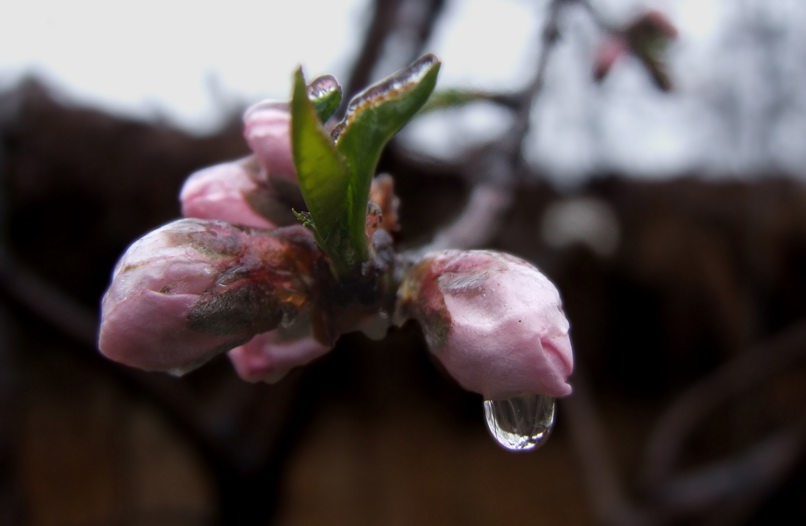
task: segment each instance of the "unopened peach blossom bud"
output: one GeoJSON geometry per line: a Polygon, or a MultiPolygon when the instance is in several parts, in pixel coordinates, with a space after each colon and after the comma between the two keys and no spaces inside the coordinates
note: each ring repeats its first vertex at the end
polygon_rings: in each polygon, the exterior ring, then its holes
{"type": "Polygon", "coordinates": [[[677,30],[664,14],[655,10],[648,10],[638,17],[634,21],[624,32],[626,38],[632,52],[642,63],[657,87],[663,91],[670,91],[672,87],[672,81],[667,72],[664,57],[664,52],[669,42],[677,38],[677,30]]]}
{"type": "Polygon", "coordinates": [[[269,228],[275,225],[264,215],[266,204],[271,197],[267,188],[265,178],[258,169],[252,169],[249,159],[224,163],[204,168],[195,172],[186,180],[180,193],[183,216],[204,219],[222,220],[235,224],[260,228],[269,228]]]}
{"type": "Polygon", "coordinates": [[[113,360],[138,368],[181,373],[197,367],[216,355],[246,342],[257,334],[275,329],[282,322],[293,321],[309,301],[310,274],[319,253],[310,233],[301,226],[283,228],[270,231],[237,227],[224,222],[183,219],[168,224],[148,234],[130,246],[115,268],[110,286],[102,301],[99,347],[102,353],[113,360]]]}
{"type": "Polygon", "coordinates": [[[425,255],[405,276],[400,292],[401,308],[420,322],[431,350],[452,377],[465,389],[479,393],[489,400],[505,399],[525,393],[558,397],[571,394],[568,378],[574,368],[568,322],[562,310],[560,296],[554,285],[534,266],[516,257],[491,251],[469,251],[447,250],[425,255]]]}
{"type": "Polygon", "coordinates": [[[272,178],[277,177],[297,183],[297,176],[293,158],[290,137],[290,131],[291,119],[288,104],[282,102],[264,101],[251,106],[244,114],[244,137],[261,165],[272,178]]]}
{"type": "Polygon", "coordinates": [[[229,351],[228,356],[239,376],[245,381],[275,383],[287,375],[293,368],[304,365],[325,354],[329,351],[330,347],[320,343],[311,336],[293,337],[286,339],[281,330],[273,330],[257,335],[248,342],[229,351]]]}

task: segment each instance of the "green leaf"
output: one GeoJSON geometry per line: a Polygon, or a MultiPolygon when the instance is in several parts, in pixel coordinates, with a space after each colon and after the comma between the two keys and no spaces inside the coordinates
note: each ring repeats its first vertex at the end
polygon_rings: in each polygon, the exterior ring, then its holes
{"type": "Polygon", "coordinates": [[[424,55],[407,68],[368,88],[352,100],[343,119],[329,135],[321,125],[334,112],[340,101],[341,89],[332,77],[321,77],[306,87],[301,69],[296,71],[291,107],[292,122],[291,133],[293,154],[301,190],[310,215],[298,215],[304,225],[312,230],[320,247],[332,260],[337,276],[355,272],[369,257],[370,251],[366,231],[367,208],[371,181],[383,147],[420,109],[434,89],[440,62],[432,55],[424,55]]]}
{"type": "Polygon", "coordinates": [[[307,87],[307,94],[309,99],[313,102],[317,114],[321,122],[326,122],[338,108],[341,102],[342,96],[342,90],[337,80],[331,75],[324,75],[313,80],[307,87]]]}
{"type": "Polygon", "coordinates": [[[417,60],[405,69],[368,88],[356,96],[349,104],[344,118],[332,132],[338,150],[347,161],[350,172],[346,201],[348,207],[346,220],[351,239],[365,238],[365,226],[371,181],[384,146],[418,111],[427,101],[435,86],[440,64],[438,59],[432,54],[427,54],[417,60]]]}
{"type": "Polygon", "coordinates": [[[422,114],[438,110],[463,106],[472,103],[482,101],[494,100],[496,95],[478,90],[462,89],[449,89],[434,92],[423,107],[420,113],[422,114]]]}
{"type": "Polygon", "coordinates": [[[346,272],[367,257],[366,241],[356,244],[349,234],[345,220],[345,206],[350,200],[348,193],[350,174],[344,157],[337,150],[330,136],[323,128],[316,110],[315,103],[309,99],[302,70],[298,69],[295,74],[291,110],[292,119],[291,134],[293,155],[301,191],[310,215],[305,225],[313,230],[319,246],[333,261],[337,275],[346,272]]]}

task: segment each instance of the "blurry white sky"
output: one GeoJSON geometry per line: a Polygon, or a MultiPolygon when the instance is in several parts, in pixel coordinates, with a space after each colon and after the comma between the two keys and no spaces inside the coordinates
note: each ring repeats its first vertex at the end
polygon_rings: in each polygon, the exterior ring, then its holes
{"type": "Polygon", "coordinates": [[[359,0],[331,0],[316,3],[242,0],[222,2],[199,2],[168,0],[141,0],[137,2],[109,2],[101,0],[35,0],[17,3],[0,18],[0,86],[7,85],[25,71],[36,73],[77,100],[128,113],[147,115],[157,111],[179,121],[183,126],[208,128],[223,109],[219,105],[229,97],[247,102],[266,96],[286,98],[290,90],[292,71],[302,63],[311,74],[346,71],[360,39],[364,17],[359,0]]]}
{"type": "MultiPolygon", "coordinates": [[[[530,159],[568,181],[599,165],[643,175],[660,176],[698,168],[739,173],[771,165],[797,172],[806,167],[806,97],[800,88],[806,80],[806,1],[793,0],[593,0],[612,22],[624,21],[640,6],[653,6],[667,13],[680,30],[680,39],[670,51],[670,67],[678,89],[671,95],[658,94],[634,61],[621,62],[601,86],[590,81],[590,61],[600,37],[584,11],[574,11],[562,20],[563,39],[553,57],[544,94],[535,110],[534,141],[530,159]],[[776,91],[767,86],[773,81],[784,86],[776,91]]],[[[167,117],[197,132],[211,129],[229,109],[267,97],[286,98],[293,69],[301,62],[310,76],[327,72],[345,78],[368,20],[367,0],[329,0],[325,3],[234,0],[217,4],[168,0],[125,3],[92,0],[17,2],[0,16],[0,90],[14,84],[22,75],[32,72],[77,101],[128,114],[167,117]]],[[[537,46],[535,31],[545,0],[452,0],[430,47],[444,62],[439,85],[511,89],[527,81],[537,46]]],[[[462,148],[466,133],[476,130],[494,135],[507,127],[493,107],[455,113],[444,121],[428,120],[415,127],[426,139],[412,142],[438,153],[462,148]]]]}

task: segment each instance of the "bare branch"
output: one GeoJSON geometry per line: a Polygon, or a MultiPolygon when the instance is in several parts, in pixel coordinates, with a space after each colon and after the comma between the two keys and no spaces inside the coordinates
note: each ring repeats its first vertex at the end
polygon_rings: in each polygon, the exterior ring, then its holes
{"type": "Polygon", "coordinates": [[[569,0],[553,0],[549,6],[546,21],[542,29],[541,46],[535,73],[530,83],[517,97],[518,102],[514,105],[515,115],[510,132],[488,148],[481,164],[465,168],[467,179],[470,179],[470,169],[479,180],[464,210],[453,223],[438,233],[433,241],[423,251],[451,248],[472,248],[487,245],[498,230],[503,216],[512,203],[515,185],[524,166],[522,152],[524,140],[529,130],[532,107],[543,86],[549,58],[558,37],[558,20],[563,7],[569,0]]]}
{"type": "Polygon", "coordinates": [[[413,61],[422,51],[423,46],[431,36],[434,26],[445,3],[445,0],[375,0],[372,17],[365,34],[363,43],[360,48],[360,52],[353,66],[351,75],[345,89],[345,94],[350,97],[372,82],[372,75],[383,57],[387,43],[395,36],[406,30],[410,39],[409,45],[410,51],[399,66],[413,61]],[[417,16],[401,21],[401,13],[407,8],[417,12],[417,16]]]}
{"type": "Polygon", "coordinates": [[[651,498],[662,511],[679,516],[698,512],[711,511],[718,507],[719,524],[727,524],[726,515],[732,515],[735,521],[739,521],[756,509],[758,503],[770,494],[791,472],[806,452],[806,412],[794,424],[748,448],[743,454],[701,469],[694,473],[676,476],[665,482],[651,498]]]}
{"type": "Polygon", "coordinates": [[[685,440],[696,426],[732,397],[748,390],[761,381],[795,363],[806,355],[806,322],[799,322],[772,340],[759,345],[756,349],[742,354],[690,388],[673,404],[659,420],[650,437],[644,457],[644,467],[643,482],[650,490],[659,486],[668,476],[685,440]]]}
{"type": "Polygon", "coordinates": [[[648,517],[641,513],[628,499],[621,478],[611,457],[603,426],[597,412],[584,377],[579,370],[574,373],[574,394],[561,402],[570,426],[570,436],[591,504],[598,524],[625,526],[637,526],[651,523],[648,517]]]}

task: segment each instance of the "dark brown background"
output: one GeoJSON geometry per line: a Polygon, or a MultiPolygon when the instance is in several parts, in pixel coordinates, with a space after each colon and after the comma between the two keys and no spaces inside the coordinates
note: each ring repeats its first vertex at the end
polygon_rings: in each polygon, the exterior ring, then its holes
{"type": "MultiPolygon", "coordinates": [[[[588,417],[601,424],[607,448],[593,457],[613,461],[631,502],[639,508],[657,504],[639,481],[646,462],[642,452],[654,423],[690,386],[744,355],[791,352],[772,349],[783,334],[802,355],[806,256],[806,192],[800,184],[773,177],[757,183],[706,183],[694,178],[652,184],[603,175],[578,192],[611,204],[621,225],[622,242],[613,257],[602,258],[583,245],[556,250],[542,246],[534,230],[544,207],[559,196],[541,183],[523,187],[495,245],[534,260],[556,280],[565,298],[579,365],[575,383],[594,410],[570,407],[576,397],[560,402],[557,430],[543,450],[516,456],[499,449],[485,433],[479,398],[458,390],[429,357],[417,327],[410,324],[379,343],[355,334],[345,337],[330,355],[274,386],[241,384],[223,358],[182,380],[128,370],[99,358],[93,344],[97,306],[115,260],[132,239],[177,215],[176,191],[193,168],[246,153],[237,125],[213,137],[193,138],[166,126],[142,124],[56,103],[34,82],[2,97],[4,230],[2,309],[2,495],[7,524],[43,525],[248,523],[321,524],[591,524],[596,516],[586,478],[588,417]],[[581,413],[582,427],[572,421],[581,413]]],[[[755,384],[739,376],[748,385],[693,426],[674,470],[696,469],[743,452],[801,419],[806,380],[802,357],[755,384]]],[[[402,200],[403,243],[422,239],[458,211],[467,190],[458,176],[416,173],[392,154],[382,162],[396,177],[402,200]]],[[[792,461],[741,520],[765,525],[770,517],[804,518],[802,443],[792,461]]],[[[721,501],[693,509],[693,518],[712,517],[731,507],[721,501]]],[[[759,476],[754,467],[740,473],[750,481],[759,476]]]]}
{"type": "MultiPolygon", "coordinates": [[[[491,245],[533,260],[559,285],[571,321],[577,362],[574,396],[560,402],[556,431],[543,449],[523,456],[502,451],[486,434],[479,397],[458,389],[429,356],[417,326],[409,324],[379,343],[348,334],[329,355],[273,386],[241,383],[223,357],[181,380],[130,370],[102,359],[95,348],[98,304],[116,259],[133,239],[178,215],[177,192],[193,169],[246,154],[238,119],[213,136],[195,137],[163,124],[122,119],[66,104],[34,80],[0,94],[0,463],[0,524],[44,526],[262,524],[300,525],[799,524],[806,522],[805,469],[806,319],[806,187],[778,174],[761,174],[752,182],[720,181],[686,173],[671,181],[649,182],[599,172],[569,197],[534,177],[518,183],[515,201],[491,245]],[[595,198],[613,210],[621,239],[613,255],[601,256],[584,243],[557,249],[545,246],[537,228],[548,204],[579,196],[595,198]]],[[[402,203],[402,245],[420,244],[459,213],[472,186],[465,169],[424,164],[391,147],[380,166],[394,175],[402,203]]],[[[346,91],[366,84],[402,1],[380,2],[346,91]]],[[[413,49],[427,40],[443,2],[428,1],[432,14],[415,33],[413,49]]]]}

